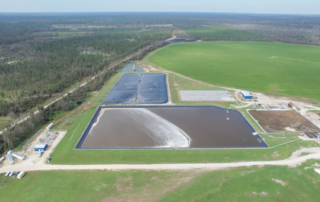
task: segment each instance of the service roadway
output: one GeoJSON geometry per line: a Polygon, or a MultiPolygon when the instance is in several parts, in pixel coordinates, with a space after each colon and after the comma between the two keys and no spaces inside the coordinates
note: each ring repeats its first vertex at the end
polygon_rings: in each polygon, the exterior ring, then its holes
{"type": "Polygon", "coordinates": [[[0,173],[4,173],[10,171],[24,171],[57,170],[110,170],[114,171],[129,170],[184,170],[201,169],[210,171],[211,170],[217,170],[247,166],[261,166],[268,165],[283,166],[287,166],[294,167],[308,160],[313,159],[320,159],[320,147],[313,148],[307,148],[301,149],[293,153],[290,158],[282,160],[272,161],[251,161],[245,162],[223,163],[201,163],[171,164],[109,164],[87,165],[53,165],[47,164],[43,161],[40,161],[32,165],[23,163],[18,164],[4,167],[0,168],[0,173]],[[313,153],[303,156],[299,156],[303,153],[313,153]]]}

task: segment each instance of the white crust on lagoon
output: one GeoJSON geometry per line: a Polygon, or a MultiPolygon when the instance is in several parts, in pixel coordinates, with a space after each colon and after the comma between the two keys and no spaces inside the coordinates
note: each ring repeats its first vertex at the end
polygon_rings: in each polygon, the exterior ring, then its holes
{"type": "Polygon", "coordinates": [[[94,123],[91,128],[89,134],[93,128],[99,123],[101,117],[106,111],[111,110],[124,110],[129,117],[134,120],[139,120],[140,124],[139,127],[144,130],[145,130],[149,137],[151,137],[156,145],[155,147],[171,148],[174,147],[190,147],[191,142],[192,140],[183,130],[172,123],[154,113],[147,109],[143,108],[105,108],[100,111],[99,115],[94,123]]]}

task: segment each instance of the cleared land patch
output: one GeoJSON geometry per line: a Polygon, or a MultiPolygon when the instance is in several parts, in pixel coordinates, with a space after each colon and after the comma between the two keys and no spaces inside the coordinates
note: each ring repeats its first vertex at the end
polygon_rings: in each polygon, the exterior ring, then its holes
{"type": "Polygon", "coordinates": [[[320,62],[320,47],[298,45],[262,42],[232,42],[220,41],[218,42],[184,43],[171,45],[156,52],[149,58],[151,62],[158,66],[184,75],[198,80],[213,84],[238,88],[253,91],[284,95],[316,100],[320,100],[320,96],[318,89],[320,70],[320,64],[303,61],[320,62]],[[294,60],[276,58],[272,58],[272,56],[291,58],[298,59],[294,60]]]}
{"type": "Polygon", "coordinates": [[[266,111],[254,110],[250,110],[249,113],[256,119],[266,132],[274,133],[277,132],[320,132],[320,129],[318,128],[305,118],[303,116],[292,110],[286,111],[266,111]]]}

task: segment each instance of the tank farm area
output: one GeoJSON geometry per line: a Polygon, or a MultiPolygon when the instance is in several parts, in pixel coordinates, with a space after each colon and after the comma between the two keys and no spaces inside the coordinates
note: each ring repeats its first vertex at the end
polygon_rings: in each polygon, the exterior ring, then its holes
{"type": "MultiPolygon", "coordinates": [[[[176,105],[169,102],[168,95],[170,92],[168,84],[168,74],[164,73],[150,73],[139,71],[133,71],[137,66],[131,63],[131,68],[126,65],[122,71],[123,74],[114,86],[102,101],[103,105],[99,106],[85,130],[75,146],[75,149],[172,149],[239,148],[264,148],[268,146],[250,124],[239,111],[230,109],[207,105],[176,105]]],[[[181,92],[184,98],[191,101],[195,99],[204,100],[212,99],[214,101],[235,101],[229,91],[187,91],[181,92]],[[203,94],[204,98],[200,99],[203,94]]]]}

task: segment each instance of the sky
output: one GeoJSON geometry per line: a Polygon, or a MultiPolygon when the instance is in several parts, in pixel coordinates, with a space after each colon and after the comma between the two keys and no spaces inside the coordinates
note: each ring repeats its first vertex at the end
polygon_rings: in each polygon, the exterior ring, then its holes
{"type": "Polygon", "coordinates": [[[0,12],[212,12],[235,13],[252,13],[275,14],[320,14],[320,0],[0,0],[0,12]]]}

